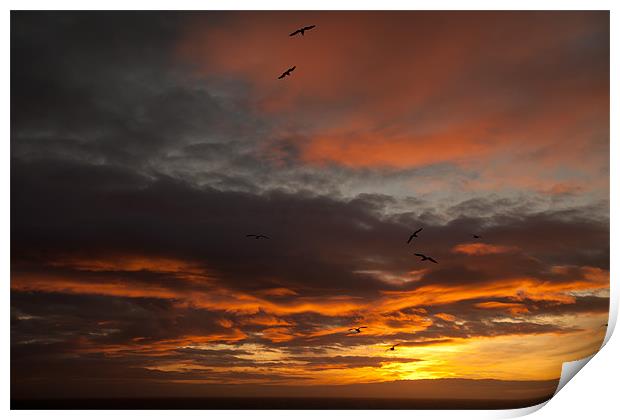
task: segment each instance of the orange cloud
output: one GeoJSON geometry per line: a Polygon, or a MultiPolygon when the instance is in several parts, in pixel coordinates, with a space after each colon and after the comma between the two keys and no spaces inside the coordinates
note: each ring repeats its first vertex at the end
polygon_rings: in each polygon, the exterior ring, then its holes
{"type": "Polygon", "coordinates": [[[464,244],[459,244],[452,248],[452,253],[459,253],[469,255],[480,255],[499,254],[513,252],[519,249],[515,247],[488,244],[484,243],[462,243],[464,244]]]}
{"type": "MultiPolygon", "coordinates": [[[[298,330],[293,322],[285,320],[285,316],[310,312],[330,317],[355,316],[355,325],[369,326],[363,332],[363,336],[388,337],[401,333],[421,332],[433,326],[433,320],[424,307],[447,304],[472,299],[484,299],[488,302],[476,304],[477,308],[484,310],[500,309],[514,316],[527,314],[527,307],[518,301],[525,299],[573,304],[576,292],[591,293],[609,287],[609,272],[598,268],[554,266],[551,270],[553,274],[567,276],[566,280],[547,281],[543,278],[522,277],[516,278],[499,278],[490,283],[472,285],[428,285],[405,291],[384,291],[374,298],[362,298],[350,296],[306,297],[291,293],[285,288],[252,293],[242,292],[224,287],[214,277],[207,283],[195,284],[195,276],[200,278],[207,272],[202,268],[197,268],[190,262],[144,258],[137,259],[125,258],[115,264],[112,259],[91,260],[64,260],[61,266],[75,270],[62,275],[18,273],[12,273],[11,289],[17,291],[38,291],[130,297],[171,299],[177,307],[199,308],[225,312],[237,317],[235,323],[225,315],[216,321],[225,331],[220,333],[186,336],[173,340],[160,341],[154,344],[146,339],[138,339],[131,343],[120,345],[97,345],[87,340],[80,343],[80,351],[86,352],[99,350],[109,354],[131,351],[164,354],[175,348],[214,342],[237,342],[245,340],[248,333],[243,331],[244,326],[255,325],[266,327],[259,333],[266,339],[277,344],[297,338],[312,340],[331,335],[346,335],[351,325],[324,325],[298,330]],[[179,288],[174,282],[154,283],[139,277],[128,280],[118,272],[150,271],[164,273],[185,284],[179,288]],[[103,275],[91,276],[87,271],[97,271],[103,275]],[[500,298],[514,300],[510,303],[498,302],[500,298]]],[[[445,312],[433,315],[445,321],[456,322],[456,317],[445,312]]]]}
{"type": "Polygon", "coordinates": [[[92,259],[88,258],[69,257],[52,261],[49,265],[57,267],[69,267],[76,270],[83,271],[127,271],[131,272],[142,271],[146,271],[167,273],[186,272],[204,273],[204,270],[192,264],[185,261],[170,258],[160,257],[152,257],[128,255],[118,255],[110,257],[92,259]]]}
{"type": "Polygon", "coordinates": [[[289,326],[293,325],[293,324],[285,320],[272,315],[267,314],[263,313],[259,313],[250,316],[244,319],[244,323],[253,325],[274,326],[289,326]]]}
{"type": "Polygon", "coordinates": [[[80,353],[103,353],[110,357],[121,356],[129,352],[137,354],[152,356],[162,356],[171,354],[180,348],[187,347],[204,345],[223,342],[228,343],[233,343],[241,341],[247,338],[246,334],[237,328],[232,328],[222,332],[202,335],[184,335],[173,339],[153,340],[143,337],[137,337],[127,344],[107,344],[93,341],[83,336],[78,338],[74,344],[76,344],[76,351],[80,353]]]}
{"type": "MultiPolygon", "coordinates": [[[[413,313],[405,318],[392,312],[405,308],[442,304],[477,298],[512,297],[517,300],[527,297],[533,300],[545,300],[570,303],[576,299],[569,292],[594,290],[609,287],[609,272],[596,267],[583,267],[575,274],[581,277],[573,280],[547,282],[543,279],[531,278],[505,278],[473,287],[465,285],[447,286],[435,285],[423,286],[411,291],[384,291],[379,298],[370,301],[353,296],[308,297],[290,296],[286,300],[272,301],[262,296],[237,291],[212,283],[198,287],[184,287],[180,288],[142,281],[129,282],[115,276],[103,279],[81,278],[80,269],[96,266],[87,261],[74,264],[78,271],[72,275],[62,275],[14,273],[11,279],[11,290],[58,292],[76,294],[92,294],[131,297],[148,297],[174,300],[178,306],[187,306],[251,315],[268,313],[257,318],[259,322],[264,321],[268,326],[280,322],[274,317],[307,312],[313,312],[329,316],[356,315],[364,314],[362,319],[366,322],[377,323],[372,326],[378,334],[408,329],[413,325],[424,326],[427,322],[424,313],[413,313]]],[[[145,260],[138,265],[132,263],[128,267],[150,267],[155,270],[161,270],[162,265],[156,260],[149,262],[145,260]]],[[[106,264],[105,271],[117,272],[128,265],[124,261],[118,265],[106,264]]],[[[554,271],[568,273],[568,268],[555,266],[554,271]]],[[[172,276],[186,282],[185,276],[170,272],[172,276]]],[[[187,263],[175,262],[176,266],[185,271],[187,263]]],[[[189,285],[194,280],[190,276],[189,285]]]]}
{"type": "MultiPolygon", "coordinates": [[[[240,346],[255,334],[273,343],[284,343],[300,337],[311,341],[333,334],[346,335],[349,325],[319,326],[308,331],[296,329],[294,323],[283,320],[282,316],[312,311],[325,316],[355,316],[355,325],[368,325],[360,337],[384,337],[388,344],[396,334],[421,332],[433,325],[432,317],[423,307],[474,299],[489,299],[474,306],[482,310],[502,310],[513,316],[527,316],[527,306],[517,301],[524,298],[565,303],[575,302],[572,293],[609,287],[609,272],[598,268],[554,266],[551,272],[567,276],[573,272],[578,278],[552,282],[534,278],[517,278],[497,279],[494,283],[477,285],[428,285],[409,291],[384,291],[376,298],[361,299],[345,296],[310,298],[288,293],[275,292],[276,303],[267,299],[271,292],[243,293],[217,285],[217,281],[198,288],[175,288],[141,282],[127,282],[113,277],[122,269],[159,270],[175,267],[185,273],[192,264],[178,260],[173,265],[150,261],[128,264],[93,264],[88,261],[75,263],[76,272],[64,276],[12,274],[11,290],[57,291],[75,294],[94,294],[133,297],[154,297],[172,299],[177,305],[224,311],[239,316],[235,322],[224,316],[215,321],[223,330],[206,334],[186,334],[173,339],[153,340],[147,337],[138,337],[127,343],[107,344],[81,336],[74,342],[77,353],[102,353],[111,358],[146,356],[155,357],[175,355],[175,362],[155,364],[153,368],[180,372],[205,370],[200,364],[179,356],[178,349],[189,347],[212,349],[223,345],[240,346]],[[107,279],[84,277],[85,267],[105,267],[107,279]],[[246,325],[265,326],[258,332],[243,331],[246,325]],[[512,298],[515,302],[498,302],[497,298],[512,298]]],[[[421,359],[413,370],[410,363],[386,360],[377,366],[352,367],[336,362],[300,363],[286,359],[273,350],[256,350],[249,358],[273,362],[263,369],[260,364],[243,368],[239,372],[279,374],[286,376],[291,383],[298,383],[301,376],[310,383],[348,383],[403,379],[436,378],[457,375],[468,377],[491,374],[500,377],[520,377],[508,364],[500,369],[486,365],[475,371],[458,357],[472,348],[481,348],[478,354],[488,354],[489,360],[495,360],[492,352],[484,347],[485,341],[494,340],[503,343],[526,343],[539,351],[545,351],[544,347],[535,347],[535,343],[547,341],[533,338],[552,334],[568,346],[575,346],[576,332],[529,332],[516,329],[511,335],[491,339],[472,336],[466,339],[442,338],[405,342],[399,348],[398,357],[421,359]]],[[[358,345],[353,338],[346,352],[361,357],[386,357],[384,344],[374,346],[358,345]]],[[[553,377],[557,357],[529,376],[539,378],[553,377]]],[[[450,322],[458,320],[453,314],[437,313],[433,317],[450,322]]],[[[336,356],[343,350],[326,348],[336,356]]],[[[242,383],[244,379],[231,379],[229,383],[242,383]]],[[[269,379],[255,379],[262,383],[269,383],[269,379]]],[[[536,354],[531,354],[527,360],[534,360],[536,354]]],[[[170,272],[173,277],[186,281],[170,272]]]]}
{"type": "MultiPolygon", "coordinates": [[[[542,178],[549,186],[549,195],[563,191],[562,181],[547,179],[551,168],[567,164],[577,166],[597,179],[598,169],[607,159],[606,155],[582,153],[608,124],[609,88],[600,70],[587,67],[567,75],[549,70],[573,49],[575,40],[588,35],[598,24],[597,17],[572,14],[517,15],[508,13],[462,14],[457,12],[441,14],[424,13],[312,12],[261,13],[241,12],[228,15],[227,25],[206,25],[198,18],[189,23],[175,50],[175,58],[194,66],[196,78],[234,77],[247,83],[251,91],[250,100],[256,113],[278,121],[271,137],[286,137],[299,152],[297,157],[306,165],[336,164],[356,168],[382,167],[403,169],[443,162],[448,162],[482,172],[480,179],[468,180],[469,188],[503,188],[514,185],[539,190],[542,178]],[[302,39],[286,37],[292,25],[308,21],[318,22],[318,28],[302,39]],[[487,163],[514,157],[516,144],[524,158],[517,174],[510,173],[508,165],[500,162],[496,168],[487,163]],[[293,78],[276,80],[282,69],[290,65],[298,65],[293,78]],[[531,70],[532,62],[549,63],[535,71],[531,70]],[[561,147],[569,138],[572,147],[561,147]],[[425,41],[408,43],[402,39],[425,41]]],[[[260,151],[280,162],[282,149],[269,144],[260,151]]]]}
{"type": "Polygon", "coordinates": [[[263,298],[246,293],[238,292],[219,286],[198,290],[167,287],[145,283],[136,284],[117,279],[110,279],[103,281],[86,281],[77,277],[63,277],[48,275],[20,275],[12,276],[11,283],[11,290],[57,292],[75,294],[86,294],[129,297],[149,297],[175,300],[179,306],[191,306],[199,308],[232,312],[239,314],[255,314],[261,311],[266,311],[275,315],[283,315],[307,312],[315,312],[330,316],[354,313],[368,305],[358,298],[346,296],[336,296],[325,298],[311,298],[303,297],[282,302],[273,302],[263,298]]]}
{"type": "Polygon", "coordinates": [[[273,342],[283,342],[288,341],[295,338],[295,334],[293,334],[291,329],[287,328],[279,327],[275,327],[271,328],[267,328],[261,331],[262,335],[268,339],[273,342]]]}
{"type": "Polygon", "coordinates": [[[445,321],[447,321],[452,322],[456,320],[456,317],[450,314],[444,313],[438,313],[434,315],[434,316],[445,321]]]}
{"type": "Polygon", "coordinates": [[[483,309],[504,309],[508,312],[513,315],[524,314],[529,312],[526,306],[522,304],[516,303],[492,302],[484,302],[476,304],[475,307],[483,309]]]}
{"type": "Polygon", "coordinates": [[[423,134],[384,133],[380,131],[376,132],[370,127],[364,129],[360,128],[355,131],[331,134],[327,133],[313,138],[312,141],[302,146],[302,156],[305,161],[311,163],[323,164],[335,162],[349,167],[390,167],[403,168],[412,167],[447,161],[458,161],[473,154],[486,154],[490,152],[483,144],[475,141],[482,136],[485,131],[484,127],[473,127],[469,129],[461,127],[443,133],[423,134]],[[441,149],[443,153],[437,153],[437,149],[441,149]]]}
{"type": "Polygon", "coordinates": [[[294,296],[298,294],[294,291],[290,289],[286,288],[273,288],[271,289],[263,290],[261,295],[268,296],[294,296]]]}
{"type": "Polygon", "coordinates": [[[434,285],[421,287],[411,291],[383,291],[383,298],[375,304],[385,311],[417,306],[445,304],[471,299],[484,298],[512,297],[516,300],[525,297],[534,300],[540,300],[553,301],[561,303],[572,303],[576,300],[569,292],[584,291],[607,288],[609,284],[609,272],[601,269],[590,267],[585,267],[581,269],[585,278],[572,280],[548,282],[543,279],[529,278],[512,278],[498,279],[494,282],[479,285],[472,287],[468,285],[448,286],[434,285]]]}
{"type": "Polygon", "coordinates": [[[92,272],[138,272],[142,271],[156,273],[168,274],[180,279],[202,283],[210,281],[210,274],[202,267],[199,264],[172,258],[134,255],[113,255],[99,258],[68,257],[57,259],[48,264],[53,267],[64,267],[79,271],[92,272]]]}

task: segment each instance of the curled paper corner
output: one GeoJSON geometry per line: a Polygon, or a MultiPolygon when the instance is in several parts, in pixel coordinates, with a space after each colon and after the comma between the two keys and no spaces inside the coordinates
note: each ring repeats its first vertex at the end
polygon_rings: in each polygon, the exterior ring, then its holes
{"type": "Polygon", "coordinates": [[[504,410],[499,416],[499,418],[513,418],[525,416],[533,413],[544,407],[554,397],[596,354],[596,353],[582,359],[563,363],[561,374],[556,390],[551,398],[539,404],[533,406],[516,409],[504,410]]]}
{"type": "Polygon", "coordinates": [[[551,400],[548,400],[541,403],[532,406],[514,409],[498,410],[495,415],[495,418],[514,418],[526,416],[535,412],[539,410],[547,404],[551,400]]]}
{"type": "Polygon", "coordinates": [[[597,354],[595,353],[585,358],[568,362],[564,362],[562,365],[562,369],[560,379],[558,385],[554,394],[554,397],[579,371],[597,354]]]}
{"type": "MultiPolygon", "coordinates": [[[[555,391],[552,397],[546,401],[533,406],[515,409],[502,410],[496,418],[513,418],[525,416],[535,412],[543,408],[572,378],[597,354],[595,353],[582,359],[563,363],[560,377],[555,391]]],[[[612,329],[607,330],[609,335],[612,329]]]]}

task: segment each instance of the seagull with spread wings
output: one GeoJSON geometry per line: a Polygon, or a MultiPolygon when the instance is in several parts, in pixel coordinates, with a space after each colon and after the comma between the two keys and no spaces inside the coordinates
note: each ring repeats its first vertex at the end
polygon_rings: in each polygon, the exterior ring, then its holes
{"type": "Polygon", "coordinates": [[[296,68],[296,66],[294,66],[288,69],[279,76],[278,79],[282,79],[286,77],[287,76],[291,76],[291,74],[296,68]]]}
{"type": "Polygon", "coordinates": [[[423,254],[419,253],[417,253],[413,254],[422,258],[420,261],[427,261],[427,260],[437,264],[439,263],[434,259],[423,254]]]}
{"type": "Polygon", "coordinates": [[[289,35],[290,37],[294,36],[299,33],[303,36],[305,31],[310,30],[316,27],[316,25],[311,25],[309,26],[303,27],[297,30],[290,34],[289,35]]]}
{"type": "Polygon", "coordinates": [[[417,234],[423,230],[423,228],[419,228],[421,229],[416,230],[409,238],[407,242],[409,244],[413,239],[418,237],[417,234]]]}
{"type": "Polygon", "coordinates": [[[361,329],[365,328],[369,328],[366,326],[359,326],[361,327],[351,328],[347,331],[354,331],[354,334],[358,334],[362,332],[361,329]]]}
{"type": "Polygon", "coordinates": [[[259,239],[269,239],[271,238],[267,236],[262,234],[249,234],[245,236],[248,237],[252,237],[258,240],[259,239]]]}
{"type": "Polygon", "coordinates": [[[399,345],[400,344],[395,344],[393,345],[385,351],[395,351],[395,347],[399,345]]]}

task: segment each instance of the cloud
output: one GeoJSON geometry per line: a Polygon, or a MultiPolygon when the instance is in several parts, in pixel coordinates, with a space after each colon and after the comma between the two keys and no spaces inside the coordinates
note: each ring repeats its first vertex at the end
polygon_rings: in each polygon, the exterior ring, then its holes
{"type": "Polygon", "coordinates": [[[479,243],[465,243],[455,246],[452,250],[452,252],[459,253],[467,255],[483,255],[494,254],[507,253],[515,250],[516,249],[504,246],[496,246],[491,244],[479,243]]]}
{"type": "Polygon", "coordinates": [[[476,303],[475,307],[485,309],[505,309],[509,313],[515,315],[529,312],[526,306],[520,303],[516,303],[498,302],[491,301],[487,302],[476,303]]]}
{"type": "MultiPolygon", "coordinates": [[[[498,182],[504,189],[516,177],[504,167],[490,167],[488,159],[511,162],[516,141],[519,145],[519,153],[529,154],[529,159],[519,159],[519,172],[524,179],[524,167],[528,168],[530,187],[537,179],[549,177],[549,166],[561,168],[580,164],[591,175],[604,163],[606,153],[589,154],[586,163],[581,152],[605,135],[599,128],[607,126],[608,114],[602,111],[608,103],[608,42],[605,37],[607,25],[605,14],[535,14],[493,13],[463,16],[457,12],[441,15],[414,13],[383,13],[379,16],[365,12],[334,13],[320,12],[301,14],[293,12],[280,14],[233,13],[226,25],[211,26],[203,24],[198,16],[186,27],[176,46],[180,59],[195,65],[197,78],[211,78],[224,74],[247,81],[253,91],[255,110],[280,121],[289,133],[294,126],[306,127],[305,134],[297,140],[288,142],[291,157],[305,164],[327,167],[332,164],[355,168],[387,167],[406,168],[449,162],[485,173],[483,182],[498,182]],[[300,42],[285,37],[290,23],[301,19],[321,22],[316,30],[300,42]],[[294,78],[283,83],[273,83],[274,75],[281,71],[281,57],[286,57],[299,66],[294,78]],[[402,38],[426,40],[411,44],[399,42],[402,38]],[[560,148],[569,138],[572,148],[560,148]]],[[[557,177],[555,184],[566,183],[561,177],[557,177]]]]}

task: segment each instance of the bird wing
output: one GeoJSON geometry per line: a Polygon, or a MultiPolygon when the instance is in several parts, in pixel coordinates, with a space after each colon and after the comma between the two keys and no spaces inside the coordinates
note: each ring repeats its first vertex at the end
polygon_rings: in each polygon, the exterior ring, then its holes
{"type": "Polygon", "coordinates": [[[286,73],[283,73],[282,75],[277,78],[280,79],[281,79],[285,77],[286,75],[286,73]]]}
{"type": "Polygon", "coordinates": [[[414,255],[419,256],[423,258],[427,257],[423,254],[415,253],[414,254],[414,255]]]}
{"type": "Polygon", "coordinates": [[[296,68],[296,66],[292,66],[294,67],[288,69],[287,71],[290,72],[294,71],[296,68]]]}
{"type": "Polygon", "coordinates": [[[317,25],[310,25],[312,26],[308,26],[303,28],[304,30],[308,30],[312,29],[317,25]]]}
{"type": "Polygon", "coordinates": [[[434,263],[438,264],[438,262],[434,259],[430,257],[428,257],[429,260],[434,263]]]}
{"type": "Polygon", "coordinates": [[[264,238],[269,239],[271,238],[266,235],[258,235],[258,236],[264,238]]]}
{"type": "Polygon", "coordinates": [[[250,234],[246,235],[246,237],[253,237],[257,236],[253,234],[250,234]]]}
{"type": "Polygon", "coordinates": [[[355,329],[354,328],[350,328],[350,329],[347,330],[349,331],[354,331],[355,329]]]}
{"type": "Polygon", "coordinates": [[[369,328],[366,326],[363,326],[359,327],[360,329],[363,328],[369,328]]]}
{"type": "Polygon", "coordinates": [[[414,232],[414,235],[422,231],[424,229],[422,228],[418,229],[418,230],[414,232]]]}
{"type": "Polygon", "coordinates": [[[409,238],[407,242],[408,243],[412,242],[411,241],[414,237],[413,233],[409,238]]]}
{"type": "Polygon", "coordinates": [[[298,30],[295,31],[288,36],[292,36],[296,35],[296,34],[301,32],[302,31],[298,29],[298,30]]]}

